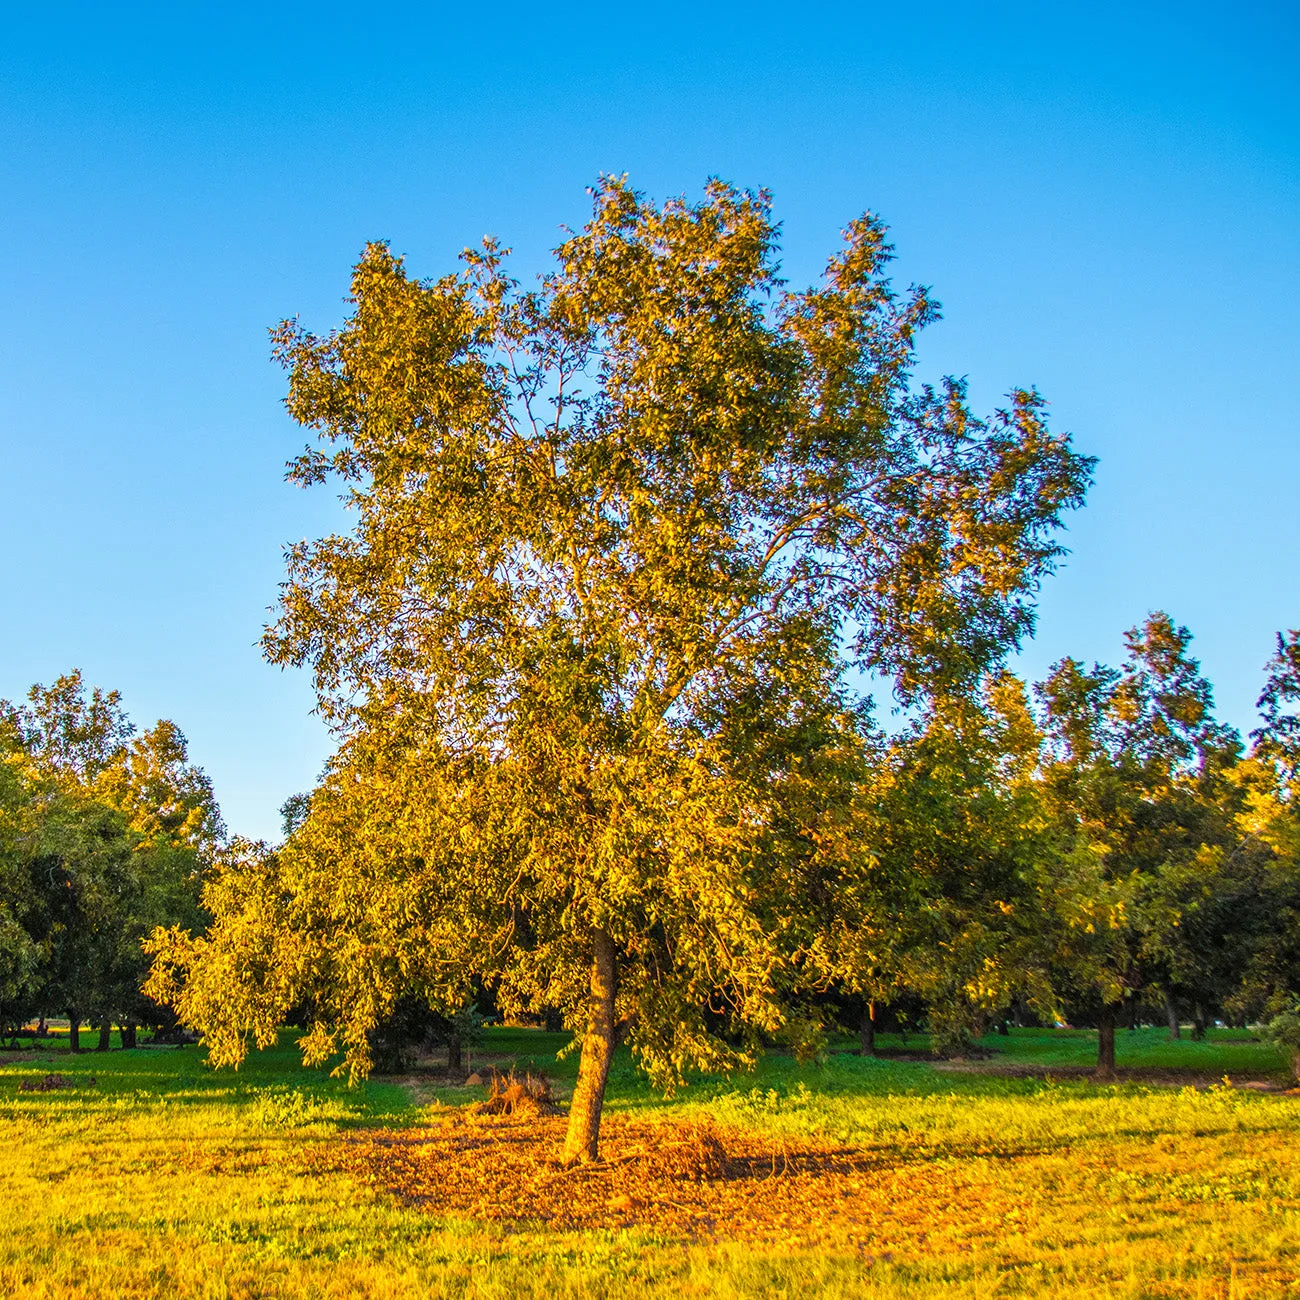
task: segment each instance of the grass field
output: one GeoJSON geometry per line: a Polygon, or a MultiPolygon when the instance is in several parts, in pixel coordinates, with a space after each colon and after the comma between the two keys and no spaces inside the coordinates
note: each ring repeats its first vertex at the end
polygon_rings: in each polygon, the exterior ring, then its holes
{"type": "MultiPolygon", "coordinates": [[[[1078,1073],[1094,1059],[1095,1034],[1025,1030],[984,1042],[994,1055],[974,1063],[834,1057],[806,1068],[774,1055],[751,1077],[701,1081],[666,1103],[620,1057],[612,1075],[603,1167],[570,1174],[546,1162],[562,1120],[468,1120],[465,1107],[484,1094],[423,1073],[355,1088],[299,1066],[290,1036],[234,1073],[207,1070],[197,1047],[71,1054],[60,1049],[0,1054],[0,1294],[22,1296],[913,1296],[936,1295],[1276,1296],[1300,1294],[1300,1100],[1287,1092],[1276,1053],[1245,1035],[1214,1030],[1205,1042],[1171,1042],[1156,1029],[1119,1034],[1119,1063],[1139,1072],[1115,1085],[1098,1086],[1078,1073]],[[725,1175],[705,1177],[666,1158],[696,1142],[725,1152],[725,1175]],[[74,1086],[42,1093],[19,1090],[52,1071],[74,1086]]],[[[498,1028],[475,1055],[548,1073],[561,1096],[577,1062],[553,1058],[563,1036],[498,1028]]]]}

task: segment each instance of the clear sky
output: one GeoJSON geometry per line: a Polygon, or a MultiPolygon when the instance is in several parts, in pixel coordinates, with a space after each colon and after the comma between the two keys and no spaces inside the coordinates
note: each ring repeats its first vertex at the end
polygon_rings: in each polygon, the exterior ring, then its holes
{"type": "Polygon", "coordinates": [[[1118,661],[1125,629],[1160,607],[1190,627],[1225,720],[1247,730],[1274,632],[1299,625],[1300,355],[1300,8],[1293,4],[1035,4],[558,5],[6,5],[0,31],[0,697],[79,665],[92,683],[119,688],[138,723],[171,716],[212,778],[232,830],[276,838],[280,802],[312,784],[329,747],[306,678],[263,664],[256,644],[281,580],[281,545],[335,524],[331,499],[285,486],[282,464],[305,440],[282,412],[283,375],[270,363],[266,327],[288,315],[322,330],[341,321],[349,269],[367,239],[388,238],[419,276],[453,270],[458,250],[492,231],[514,248],[521,275],[539,270],[563,223],[581,224],[596,174],[622,171],[650,195],[698,194],[707,175],[774,192],[790,280],[813,280],[849,218],[869,207],[892,225],[899,281],[931,284],[946,313],[922,344],[923,375],[965,374],[984,409],[1014,386],[1036,384],[1052,403],[1052,422],[1101,461],[1089,506],[1070,520],[1070,560],[1042,592],[1039,634],[1020,665],[1033,676],[1063,654],[1118,661]]]}

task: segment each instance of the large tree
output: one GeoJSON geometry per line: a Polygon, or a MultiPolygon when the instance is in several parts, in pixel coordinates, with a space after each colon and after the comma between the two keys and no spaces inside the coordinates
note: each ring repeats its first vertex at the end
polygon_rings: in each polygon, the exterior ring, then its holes
{"type": "MultiPolygon", "coordinates": [[[[875,217],[853,221],[818,287],[784,289],[768,197],[711,181],[701,201],[650,202],[622,180],[601,181],[589,223],[558,246],[555,267],[530,289],[512,279],[495,241],[465,254],[462,272],[421,282],[384,245],[370,245],[352,275],[352,315],[327,336],[284,323],[274,340],[290,376],[288,411],[318,438],[289,469],[298,484],[339,483],[356,522],[350,532],[290,547],[280,616],[264,641],[272,661],[312,668],[322,709],[346,742],[305,823],[281,855],[249,876],[253,913],[278,896],[347,985],[345,998],[319,996],[313,1052],[341,1043],[364,1069],[366,1027],[408,985],[434,998],[459,996],[471,970],[497,982],[504,1005],[557,1005],[583,1041],[565,1154],[593,1158],[610,1055],[622,1035],[659,1081],[745,1058],[746,1035],[790,1030],[793,967],[816,933],[807,903],[834,888],[835,858],[852,851],[844,807],[818,788],[848,790],[861,759],[862,731],[843,674],[849,662],[893,680],[904,697],[975,680],[1031,627],[1035,587],[1060,554],[1059,516],[1081,502],[1092,466],[1045,426],[1042,400],[1022,389],[986,421],[970,412],[962,383],[912,384],[915,336],[937,313],[924,289],[899,293],[885,276],[891,250],[875,217]]],[[[160,968],[182,980],[172,991],[235,1059],[241,1042],[212,971],[223,963],[221,918],[205,949],[163,941],[160,968]]],[[[230,932],[251,943],[234,874],[227,887],[230,932]]]]}

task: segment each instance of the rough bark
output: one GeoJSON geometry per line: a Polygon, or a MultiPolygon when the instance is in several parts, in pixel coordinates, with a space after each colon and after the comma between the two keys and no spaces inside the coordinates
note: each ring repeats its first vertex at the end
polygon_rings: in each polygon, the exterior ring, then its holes
{"type": "Polygon", "coordinates": [[[79,1016],[72,1015],[69,1019],[69,1049],[71,1053],[77,1054],[81,1052],[80,1039],[80,1033],[81,1021],[79,1016]]]}
{"type": "Polygon", "coordinates": [[[137,1045],[137,1026],[133,1023],[129,1023],[121,1027],[122,1045],[123,1049],[134,1049],[137,1045]]]}
{"type": "Polygon", "coordinates": [[[875,1041],[874,1002],[867,1002],[864,1007],[859,1029],[860,1043],[860,1055],[866,1057],[876,1055],[875,1041]]]}
{"type": "Polygon", "coordinates": [[[598,1158],[599,1129],[604,1097],[615,1039],[616,963],[614,944],[608,933],[598,929],[593,935],[588,1020],[581,1054],[578,1077],[571,1104],[563,1157],[565,1164],[592,1162],[598,1158]]]}
{"type": "Polygon", "coordinates": [[[1115,1075],[1115,1011],[1113,1007],[1106,1007],[1098,1017],[1099,1048],[1096,1075],[1097,1079],[1113,1079],[1115,1075]]]}
{"type": "Polygon", "coordinates": [[[1166,995],[1165,1006],[1170,1040],[1177,1040],[1181,1038],[1181,1029],[1178,1011],[1172,998],[1166,995]]]}
{"type": "Polygon", "coordinates": [[[103,1052],[110,1050],[111,1044],[111,1021],[105,1020],[99,1025],[99,1033],[96,1051],[103,1052]]]}

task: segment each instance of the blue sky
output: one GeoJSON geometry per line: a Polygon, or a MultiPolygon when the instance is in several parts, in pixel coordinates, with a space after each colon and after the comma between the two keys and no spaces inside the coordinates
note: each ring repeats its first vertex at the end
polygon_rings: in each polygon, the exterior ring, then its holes
{"type": "Polygon", "coordinates": [[[1033,676],[1063,654],[1117,661],[1124,629],[1159,607],[1190,627],[1225,720],[1247,730],[1274,632],[1300,624],[1296,537],[1300,452],[1294,391],[1300,372],[1300,11],[1293,5],[933,5],[558,7],[79,5],[6,7],[0,32],[0,697],[79,665],[92,682],[121,689],[136,721],[173,717],[212,778],[232,830],[274,838],[282,799],[311,785],[329,746],[305,678],[263,664],[256,645],[282,573],[281,545],[334,525],[332,501],[285,486],[282,464],[304,441],[282,411],[283,377],[270,362],[266,327],[288,315],[325,329],[342,319],[348,272],[367,239],[388,238],[418,275],[449,271],[460,249],[492,231],[514,248],[521,275],[539,270],[562,225],[584,220],[587,185],[601,172],[623,172],[653,196],[698,192],[709,174],[774,192],[790,280],[813,280],[849,219],[868,207],[886,218],[898,250],[897,279],[931,284],[946,313],[922,343],[922,377],[964,373],[984,409],[1015,385],[1036,384],[1052,403],[1052,423],[1101,461],[1089,506],[1069,521],[1070,560],[1042,592],[1039,635],[1020,663],[1033,676]]]}

